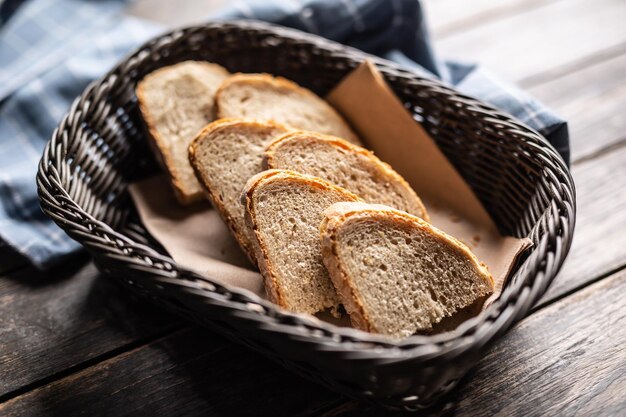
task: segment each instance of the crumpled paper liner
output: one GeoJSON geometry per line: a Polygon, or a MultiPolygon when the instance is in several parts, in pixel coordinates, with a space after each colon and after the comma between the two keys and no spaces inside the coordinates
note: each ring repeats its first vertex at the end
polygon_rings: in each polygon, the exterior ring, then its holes
{"type": "Polygon", "coordinates": [[[142,221],[148,231],[167,251],[178,264],[222,283],[244,288],[265,297],[262,277],[242,251],[226,225],[208,201],[183,206],[176,200],[169,181],[163,174],[129,185],[129,191],[142,221]]]}
{"type": "MultiPolygon", "coordinates": [[[[366,146],[375,152],[379,158],[388,163],[408,181],[426,205],[432,224],[465,243],[489,269],[496,283],[496,292],[485,302],[484,307],[497,298],[516,259],[530,244],[530,240],[501,236],[491,218],[468,186],[419,124],[415,122],[372,64],[366,62],[350,73],[326,98],[346,118],[359,134],[366,146]]],[[[244,288],[265,298],[262,277],[250,263],[215,210],[207,202],[185,207],[178,204],[165,177],[159,176],[130,185],[129,190],[142,221],[149,232],[168,252],[178,264],[222,283],[244,288]]],[[[480,312],[479,304],[466,313],[468,317],[480,312]]]]}

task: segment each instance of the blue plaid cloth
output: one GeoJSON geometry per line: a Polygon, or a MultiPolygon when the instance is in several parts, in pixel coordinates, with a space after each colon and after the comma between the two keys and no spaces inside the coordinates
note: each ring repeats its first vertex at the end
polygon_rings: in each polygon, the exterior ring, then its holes
{"type": "MultiPolygon", "coordinates": [[[[99,77],[136,46],[157,34],[161,29],[156,25],[126,16],[121,12],[125,2],[121,0],[0,0],[0,238],[42,269],[55,265],[65,257],[79,250],[79,246],[42,214],[39,208],[34,177],[42,151],[56,125],[73,100],[89,82],[99,77]]],[[[253,18],[272,22],[310,32],[398,62],[422,74],[440,78],[467,94],[480,98],[509,113],[542,133],[568,162],[569,156],[567,125],[552,112],[520,90],[500,81],[480,67],[451,61],[438,61],[432,51],[420,3],[416,0],[261,0],[236,2],[213,18],[253,18]]]]}

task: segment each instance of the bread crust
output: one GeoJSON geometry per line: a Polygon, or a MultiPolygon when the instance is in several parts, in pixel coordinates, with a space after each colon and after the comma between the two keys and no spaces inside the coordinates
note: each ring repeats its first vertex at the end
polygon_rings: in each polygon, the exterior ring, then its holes
{"type": "Polygon", "coordinates": [[[263,86],[270,86],[276,89],[286,89],[320,102],[343,123],[350,136],[343,139],[350,142],[360,144],[361,142],[352,128],[344,118],[329,104],[323,99],[308,89],[303,87],[292,81],[282,77],[273,75],[266,73],[257,73],[253,74],[245,73],[235,73],[222,82],[215,95],[216,100],[216,113],[219,118],[228,117],[223,111],[220,104],[222,96],[224,95],[226,90],[234,84],[241,83],[263,86]]]}
{"type": "Polygon", "coordinates": [[[368,316],[362,301],[358,294],[358,290],[343,267],[338,257],[338,245],[337,236],[342,226],[346,224],[348,220],[367,218],[385,217],[412,228],[417,227],[439,240],[446,243],[449,247],[467,258],[483,280],[493,291],[494,281],[486,266],[478,260],[468,247],[457,239],[436,228],[429,223],[418,217],[383,205],[362,203],[336,203],[324,211],[324,219],[320,226],[320,233],[323,261],[349,315],[354,327],[370,332],[378,332],[373,323],[368,316]]]}
{"type": "Polygon", "coordinates": [[[274,129],[288,131],[287,127],[271,122],[262,122],[233,118],[227,118],[225,119],[219,119],[205,126],[196,136],[192,141],[189,147],[189,159],[195,175],[209,199],[229,228],[242,249],[254,265],[258,265],[254,250],[245,236],[244,232],[239,229],[233,217],[227,210],[220,197],[220,192],[204,174],[201,166],[196,157],[196,151],[203,141],[210,137],[221,130],[235,126],[239,126],[243,128],[268,129],[266,130],[274,129]]]}
{"type": "MultiPolygon", "coordinates": [[[[183,61],[181,63],[160,68],[148,74],[137,84],[135,92],[138,100],[138,105],[146,126],[150,139],[149,143],[160,164],[167,170],[169,179],[176,197],[180,203],[186,205],[202,199],[202,193],[191,193],[180,179],[180,174],[171,154],[166,146],[166,142],[156,129],[156,123],[147,107],[145,95],[146,82],[153,78],[161,76],[166,73],[176,71],[178,65],[193,62],[213,71],[220,72],[227,78],[230,73],[220,65],[202,61],[183,61]]],[[[216,112],[216,108],[214,103],[214,117],[216,112]]]]}
{"type": "Polygon", "coordinates": [[[349,278],[347,273],[343,268],[338,258],[337,247],[337,243],[334,238],[338,223],[325,216],[320,225],[320,233],[322,253],[322,259],[328,271],[332,281],[349,316],[351,324],[355,328],[369,332],[375,332],[371,325],[371,322],[362,303],[356,294],[356,291],[349,278]]]}
{"type": "Polygon", "coordinates": [[[427,211],[422,201],[405,179],[399,174],[388,164],[382,161],[371,151],[342,139],[334,136],[313,132],[297,130],[288,133],[278,138],[267,147],[264,154],[263,164],[266,169],[273,169],[278,168],[275,159],[275,155],[278,149],[290,142],[312,140],[325,141],[332,145],[350,152],[364,156],[375,168],[381,172],[381,176],[387,176],[401,185],[411,198],[410,204],[412,209],[415,213],[420,212],[422,220],[430,221],[427,211]]]}
{"type": "Polygon", "coordinates": [[[278,282],[276,270],[269,257],[264,239],[257,227],[255,201],[254,195],[259,186],[264,183],[278,178],[306,184],[315,187],[326,190],[331,190],[345,194],[346,198],[353,201],[360,201],[359,197],[346,190],[319,178],[314,177],[287,170],[266,170],[252,177],[248,182],[241,196],[242,202],[245,206],[245,214],[246,224],[252,229],[254,237],[253,247],[260,271],[263,277],[268,297],[274,303],[284,308],[288,308],[288,306],[285,295],[278,282]]]}

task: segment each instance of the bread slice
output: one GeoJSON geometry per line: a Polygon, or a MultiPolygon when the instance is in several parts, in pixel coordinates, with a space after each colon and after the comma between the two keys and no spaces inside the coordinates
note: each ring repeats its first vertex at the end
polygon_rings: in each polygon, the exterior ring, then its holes
{"type": "Polygon", "coordinates": [[[492,293],[494,282],[485,266],[479,262],[465,245],[419,218],[386,206],[361,203],[340,203],[330,207],[325,211],[320,230],[323,259],[344,306],[350,315],[353,326],[367,331],[399,337],[406,337],[418,331],[430,330],[434,324],[492,293]]]}
{"type": "Polygon", "coordinates": [[[407,182],[387,164],[381,161],[371,152],[359,146],[351,144],[339,138],[312,132],[296,131],[282,136],[270,145],[265,152],[264,164],[267,169],[287,169],[322,178],[354,193],[367,202],[384,204],[420,217],[425,220],[429,220],[426,210],[421,200],[407,182]]]}
{"type": "Polygon", "coordinates": [[[235,74],[224,82],[216,94],[216,99],[219,117],[252,118],[262,120],[271,120],[294,128],[330,134],[341,137],[353,143],[360,143],[356,135],[340,115],[327,103],[309,90],[301,87],[286,79],[265,74],[235,74]]]}
{"type": "Polygon", "coordinates": [[[245,210],[241,202],[241,193],[248,180],[254,175],[262,171],[263,151],[267,145],[288,131],[285,127],[271,123],[264,123],[234,119],[220,119],[206,126],[195,138],[189,148],[189,159],[199,181],[204,186],[211,201],[231,230],[242,248],[254,263],[256,263],[251,245],[251,231],[245,224],[245,210]]]}
{"type": "Polygon", "coordinates": [[[215,119],[214,96],[219,86],[229,75],[228,71],[219,65],[196,61],[186,61],[159,69],[149,74],[138,83],[136,92],[140,109],[152,139],[152,144],[158,158],[169,173],[176,196],[181,203],[186,204],[203,198],[201,188],[188,161],[188,148],[191,141],[201,128],[215,119]]]}
{"type": "Polygon", "coordinates": [[[242,199],[246,207],[246,222],[254,231],[254,247],[269,299],[289,311],[313,314],[329,308],[335,311],[340,303],[322,260],[319,235],[319,227],[325,209],[335,203],[343,201],[358,201],[358,197],[343,189],[321,179],[286,170],[268,170],[254,176],[247,184],[242,199]]]}

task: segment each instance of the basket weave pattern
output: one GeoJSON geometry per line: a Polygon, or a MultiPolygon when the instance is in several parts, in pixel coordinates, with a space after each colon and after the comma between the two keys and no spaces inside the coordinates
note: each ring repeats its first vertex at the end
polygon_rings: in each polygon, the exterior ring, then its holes
{"type": "Polygon", "coordinates": [[[394,408],[417,409],[429,406],[452,387],[477,362],[491,342],[522,318],[544,293],[561,266],[570,247],[575,219],[575,196],[573,182],[563,161],[539,134],[501,113],[434,80],[419,77],[391,63],[311,35],[262,23],[248,21],[210,24],[177,30],[145,44],[77,98],[53,134],[40,163],[37,180],[42,209],[73,238],[86,247],[101,270],[138,293],[197,322],[217,330],[265,354],[289,368],[345,394],[394,408]],[[476,193],[503,233],[532,239],[534,246],[518,266],[499,300],[484,314],[461,325],[456,331],[434,336],[413,336],[399,342],[355,330],[334,327],[303,315],[290,314],[244,290],[227,287],[178,266],[141,226],[126,190],[128,184],[157,170],[148,148],[134,92],[137,81],[155,69],[189,59],[212,61],[239,72],[266,72],[287,77],[323,96],[366,58],[372,59],[405,106],[424,127],[476,193]]]}

